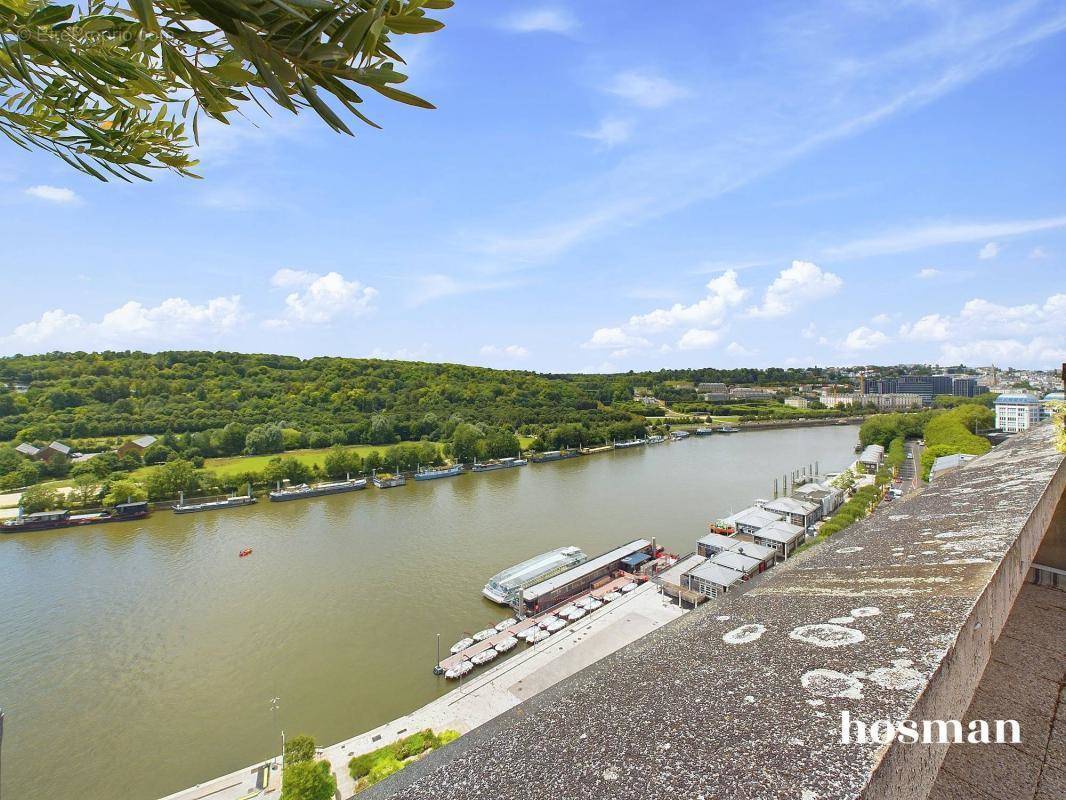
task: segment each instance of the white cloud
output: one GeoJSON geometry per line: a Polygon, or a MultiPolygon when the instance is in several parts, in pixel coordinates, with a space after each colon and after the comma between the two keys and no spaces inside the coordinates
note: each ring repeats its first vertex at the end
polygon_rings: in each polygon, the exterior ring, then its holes
{"type": "Polygon", "coordinates": [[[425,361],[430,360],[430,353],[431,349],[429,343],[424,343],[416,348],[412,348],[402,347],[391,350],[387,350],[377,347],[372,350],[368,357],[377,359],[390,360],[415,361],[425,361]]]}
{"type": "Polygon", "coordinates": [[[638,107],[652,109],[662,108],[688,96],[689,90],[663,77],[653,73],[636,70],[628,70],[617,75],[606,85],[606,91],[638,107]]]}
{"type": "Polygon", "coordinates": [[[935,268],[922,268],[917,274],[918,279],[929,280],[938,277],[941,273],[941,271],[935,268]]]}
{"type": "Polygon", "coordinates": [[[515,344],[504,346],[499,346],[491,344],[486,344],[480,348],[480,352],[483,356],[513,359],[521,359],[526,357],[529,353],[528,349],[523,346],[515,344]]]}
{"type": "Polygon", "coordinates": [[[104,314],[99,321],[90,321],[78,314],[55,309],[44,312],[39,319],[16,326],[11,334],[0,340],[5,349],[12,351],[27,347],[38,352],[45,348],[76,350],[120,348],[143,345],[174,345],[209,342],[217,335],[230,332],[247,318],[238,295],[211,299],[203,304],[194,304],[183,298],[170,298],[153,307],[132,300],[104,314]]]}
{"type": "Polygon", "coordinates": [[[57,204],[66,205],[77,204],[81,202],[81,198],[71,189],[64,187],[57,187],[43,184],[29,187],[24,190],[25,194],[38,199],[57,204]]]}
{"type": "Polygon", "coordinates": [[[608,117],[601,120],[597,128],[590,130],[577,132],[579,136],[598,142],[608,148],[613,147],[628,141],[631,137],[633,129],[633,121],[612,117],[608,117]]]}
{"type": "Polygon", "coordinates": [[[1066,227],[1066,216],[1048,218],[987,222],[943,223],[893,231],[874,237],[861,239],[825,249],[824,253],[828,258],[845,259],[899,253],[952,244],[957,244],[1022,235],[1066,227]]]}
{"type": "Polygon", "coordinates": [[[951,324],[950,319],[937,313],[933,313],[922,317],[912,324],[903,324],[900,328],[899,334],[901,338],[919,341],[933,341],[937,342],[947,340],[951,334],[951,324]]]}
{"type": "Polygon", "coordinates": [[[270,280],[271,285],[277,288],[287,288],[299,286],[305,286],[313,282],[319,276],[315,273],[287,268],[281,268],[274,273],[270,280]]]}
{"type": "Polygon", "coordinates": [[[285,327],[296,325],[329,323],[342,316],[351,319],[366,315],[374,310],[373,301],[378,293],[373,287],[363,286],[358,280],[347,280],[340,273],[333,271],[323,275],[285,268],[278,270],[271,278],[271,285],[281,288],[299,288],[285,296],[285,308],[281,316],[266,321],[267,327],[285,327]]]}
{"type": "Polygon", "coordinates": [[[693,328],[686,331],[680,338],[677,343],[678,350],[688,350],[707,349],[713,346],[720,340],[721,336],[720,332],[713,330],[693,328]]]}
{"type": "Polygon", "coordinates": [[[928,314],[913,323],[901,325],[899,337],[913,341],[940,343],[942,362],[981,364],[993,362],[1002,366],[1047,367],[1061,364],[1066,358],[1066,292],[1049,296],[1043,302],[1008,306],[978,298],[967,301],[956,315],[928,314]]]}
{"type": "Polygon", "coordinates": [[[987,242],[978,252],[978,258],[981,260],[988,260],[995,259],[998,255],[1000,251],[1000,245],[996,242],[987,242]]]}
{"type": "Polygon", "coordinates": [[[590,365],[584,367],[579,371],[583,373],[606,374],[619,372],[616,364],[606,360],[597,365],[590,365]]]}
{"type": "Polygon", "coordinates": [[[746,357],[755,355],[758,351],[747,348],[735,341],[729,344],[726,348],[726,351],[730,354],[739,357],[746,357]]]}
{"type": "Polygon", "coordinates": [[[1047,258],[1048,254],[1045,248],[1038,246],[1032,249],[1029,254],[1029,258],[1035,260],[1039,260],[1047,258]]]}
{"type": "Polygon", "coordinates": [[[814,322],[810,322],[801,332],[802,338],[810,339],[814,339],[817,334],[817,327],[814,322]]]}
{"type": "Polygon", "coordinates": [[[872,318],[872,323],[876,325],[884,325],[891,321],[891,316],[886,313],[879,313],[872,318]]]}
{"type": "Polygon", "coordinates": [[[514,287],[518,283],[513,280],[478,280],[462,279],[442,273],[434,273],[417,276],[412,279],[413,286],[407,297],[408,306],[416,307],[446,297],[451,297],[483,291],[490,291],[514,287]]]}
{"type": "Polygon", "coordinates": [[[892,340],[884,333],[865,326],[860,326],[849,333],[842,343],[842,347],[846,350],[855,352],[875,349],[888,343],[892,340]]]}
{"type": "Polygon", "coordinates": [[[702,299],[692,305],[676,304],[667,309],[657,309],[648,313],[631,317],[628,324],[631,329],[644,332],[659,332],[682,325],[719,327],[724,324],[728,310],[740,304],[749,292],[738,284],[736,270],[728,270],[722,275],[712,279],[705,285],[709,293],[702,299]]]}
{"type": "Polygon", "coordinates": [[[601,328],[596,330],[588,341],[581,346],[587,349],[617,349],[622,348],[647,347],[651,343],[646,339],[626,333],[620,326],[611,328],[601,328]]]}
{"type": "Polygon", "coordinates": [[[545,32],[561,34],[572,33],[578,26],[578,20],[566,9],[553,7],[526,10],[515,14],[505,19],[502,24],[506,30],[522,33],[545,32]]]}
{"type": "Polygon", "coordinates": [[[806,303],[835,294],[843,286],[843,281],[833,273],[823,270],[811,262],[795,260],[789,267],[782,271],[766,290],[762,305],[750,308],[747,313],[753,317],[770,318],[784,316],[806,303]]]}
{"type": "Polygon", "coordinates": [[[991,364],[1021,366],[1025,365],[1048,367],[1066,362],[1066,340],[1060,337],[1053,339],[1045,337],[1036,337],[1026,341],[1017,339],[980,339],[944,345],[942,349],[943,358],[952,363],[991,364]]]}

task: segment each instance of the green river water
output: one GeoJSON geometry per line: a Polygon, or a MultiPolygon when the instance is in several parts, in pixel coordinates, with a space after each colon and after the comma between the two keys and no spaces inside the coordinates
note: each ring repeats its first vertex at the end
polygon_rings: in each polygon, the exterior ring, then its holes
{"type": "Polygon", "coordinates": [[[330,744],[415,709],[453,687],[432,674],[437,632],[444,651],[466,631],[479,630],[507,615],[479,594],[488,577],[512,564],[558,546],[576,544],[592,556],[637,537],[653,537],[674,552],[690,552],[710,521],[773,494],[773,478],[819,460],[823,471],[839,469],[853,461],[858,427],[842,426],[722,434],[547,464],[300,501],[189,515],[159,511],[143,522],[0,536],[0,704],[7,716],[1,753],[4,800],[73,797],[83,800],[151,800],[265,758],[279,750],[279,727],[330,744]],[[281,697],[276,719],[268,702],[281,697]],[[244,547],[255,548],[250,558],[237,558],[244,547]]]}

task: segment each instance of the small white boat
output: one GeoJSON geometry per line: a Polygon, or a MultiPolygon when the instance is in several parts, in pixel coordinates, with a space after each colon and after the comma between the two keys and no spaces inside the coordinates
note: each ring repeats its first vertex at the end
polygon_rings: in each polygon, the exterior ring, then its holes
{"type": "Polygon", "coordinates": [[[477,666],[483,665],[495,659],[498,655],[497,651],[493,648],[489,648],[476,654],[470,659],[471,663],[477,666]]]}
{"type": "Polygon", "coordinates": [[[533,625],[528,628],[524,630],[517,634],[517,638],[523,639],[528,642],[534,634],[538,632],[539,630],[538,626],[533,625]]]}
{"type": "Polygon", "coordinates": [[[538,628],[534,628],[534,634],[527,640],[532,644],[540,642],[550,637],[550,633],[544,630],[538,628]]]}
{"type": "Polygon", "coordinates": [[[555,614],[561,617],[565,617],[574,610],[577,606],[572,604],[566,606],[555,614]]]}
{"type": "Polygon", "coordinates": [[[545,631],[549,633],[554,633],[559,631],[566,627],[567,623],[565,619],[556,619],[546,627],[545,631]]]}
{"type": "Polygon", "coordinates": [[[580,619],[584,617],[587,613],[586,609],[580,608],[575,608],[570,614],[566,615],[566,619],[572,622],[580,619]]]}
{"type": "Polygon", "coordinates": [[[497,653],[504,653],[514,648],[518,643],[518,638],[514,636],[509,636],[494,645],[497,653]]]}
{"type": "Polygon", "coordinates": [[[500,632],[516,624],[517,620],[513,618],[509,618],[499,622],[495,626],[495,631],[500,632]]]}
{"type": "Polygon", "coordinates": [[[620,592],[613,591],[604,595],[603,600],[604,602],[609,603],[620,598],[621,596],[620,592]]]}
{"type": "Polygon", "coordinates": [[[466,649],[474,644],[475,640],[471,638],[465,638],[452,645],[450,652],[454,655],[466,649]]]}
{"type": "Polygon", "coordinates": [[[592,596],[587,596],[582,598],[575,602],[575,605],[580,608],[588,609],[593,600],[592,596]]]}
{"type": "Polygon", "coordinates": [[[549,627],[549,625],[556,621],[557,621],[558,617],[554,615],[548,615],[541,619],[538,624],[540,628],[545,629],[549,627]]]}
{"type": "Polygon", "coordinates": [[[638,584],[635,582],[630,582],[621,587],[620,591],[624,594],[630,593],[638,587],[638,584]]]}
{"type": "Polygon", "coordinates": [[[591,598],[590,602],[586,605],[586,609],[590,612],[600,608],[605,604],[603,602],[595,598],[591,598]]]}
{"type": "Polygon", "coordinates": [[[475,642],[481,642],[488,638],[497,634],[499,632],[494,628],[488,628],[474,633],[472,637],[475,642]]]}
{"type": "Polygon", "coordinates": [[[473,668],[473,664],[467,660],[460,663],[445,672],[445,677],[449,679],[456,679],[470,672],[473,668]]]}

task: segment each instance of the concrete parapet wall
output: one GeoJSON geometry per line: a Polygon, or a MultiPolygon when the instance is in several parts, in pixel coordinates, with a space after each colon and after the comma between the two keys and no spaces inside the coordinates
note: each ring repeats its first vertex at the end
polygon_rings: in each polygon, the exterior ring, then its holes
{"type": "Polygon", "coordinates": [[[366,792],[360,798],[564,800],[570,798],[727,798],[739,800],[924,800],[939,768],[946,746],[917,744],[840,743],[841,713],[866,722],[962,718],[1025,576],[1052,522],[1066,483],[1063,456],[1052,447],[1050,426],[1041,426],[974,460],[912,498],[883,506],[874,516],[754,580],[741,591],[713,601],[543,693],[366,792]]]}

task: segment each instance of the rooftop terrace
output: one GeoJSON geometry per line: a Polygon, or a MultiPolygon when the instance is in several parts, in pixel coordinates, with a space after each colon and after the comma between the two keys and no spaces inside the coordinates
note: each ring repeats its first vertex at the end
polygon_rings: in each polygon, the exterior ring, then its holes
{"type": "Polygon", "coordinates": [[[1050,425],[1024,433],[950,474],[913,498],[895,503],[818,546],[571,677],[364,793],[361,798],[528,800],[546,798],[734,798],[744,800],[924,799],[936,780],[947,746],[839,744],[840,716],[845,709],[858,719],[961,719],[968,709],[996,641],[1047,531],[1063,536],[1061,500],[1066,480],[1062,454],[1053,449],[1050,425]]]}

